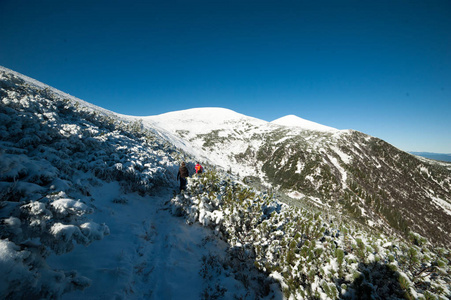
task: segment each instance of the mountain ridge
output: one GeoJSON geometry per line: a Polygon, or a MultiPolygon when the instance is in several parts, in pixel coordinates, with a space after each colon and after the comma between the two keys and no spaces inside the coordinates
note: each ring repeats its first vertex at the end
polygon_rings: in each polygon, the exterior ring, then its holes
{"type": "MultiPolygon", "coordinates": [[[[227,120],[223,118],[218,122],[214,117],[208,122],[198,121],[202,126],[193,125],[191,121],[185,122],[181,119],[184,113],[174,113],[178,120],[161,118],[158,122],[152,124],[168,130],[170,135],[183,141],[184,150],[213,164],[221,166],[225,170],[231,170],[244,178],[258,182],[267,188],[284,191],[284,195],[303,194],[305,199],[322,198],[322,207],[334,207],[339,211],[353,215],[365,224],[392,230],[401,235],[412,229],[432,238],[434,242],[444,245],[451,245],[451,226],[448,222],[448,210],[437,204],[441,202],[450,203],[451,180],[450,175],[451,165],[430,163],[420,160],[380,139],[352,130],[315,130],[311,130],[297,126],[287,126],[243,116],[227,120]],[[425,221],[421,216],[422,209],[433,216],[429,221],[425,221]],[[427,176],[439,176],[432,182],[427,176]],[[434,226],[436,222],[442,223],[440,227],[434,226]],[[428,189],[437,193],[427,193],[428,189]]],[[[285,120],[291,125],[301,118],[290,117],[285,120]]],[[[144,125],[148,124],[151,117],[142,120],[144,125]]],[[[208,108],[202,111],[208,114],[208,108]]]]}

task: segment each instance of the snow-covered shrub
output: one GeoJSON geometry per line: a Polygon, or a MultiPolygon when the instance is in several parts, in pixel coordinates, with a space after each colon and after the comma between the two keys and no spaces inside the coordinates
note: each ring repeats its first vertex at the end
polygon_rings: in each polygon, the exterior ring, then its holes
{"type": "Polygon", "coordinates": [[[92,213],[92,209],[83,203],[67,198],[63,192],[58,194],[46,197],[40,201],[33,201],[27,204],[20,206],[20,213],[17,217],[21,220],[22,240],[39,238],[41,243],[59,254],[71,251],[76,243],[84,245],[89,245],[92,241],[100,239],[109,234],[108,226],[96,224],[91,221],[86,222],[82,217],[87,214],[92,213]]]}
{"type": "Polygon", "coordinates": [[[15,243],[4,239],[0,239],[0,267],[3,275],[0,284],[0,298],[5,299],[51,299],[58,298],[64,293],[75,290],[81,290],[90,285],[90,280],[85,277],[80,276],[74,271],[69,272],[53,270],[46,263],[45,258],[47,254],[45,248],[41,245],[30,242],[18,245],[15,243]]]}
{"type": "Polygon", "coordinates": [[[0,240],[2,248],[0,252],[2,272],[8,272],[7,280],[3,280],[0,289],[0,296],[18,298],[59,298],[62,293],[77,289],[82,289],[88,286],[90,281],[86,278],[79,276],[76,272],[54,271],[44,262],[52,250],[59,255],[72,250],[75,243],[87,245],[93,241],[98,240],[109,234],[109,230],[107,226],[83,219],[85,215],[92,212],[91,208],[80,202],[69,198],[63,193],[42,197],[39,201],[31,201],[27,203],[3,201],[0,212],[0,240]]]}
{"type": "Polygon", "coordinates": [[[61,198],[53,201],[50,205],[55,213],[55,214],[61,218],[63,218],[67,216],[81,216],[85,214],[89,214],[93,212],[93,210],[83,203],[79,201],[76,201],[72,199],[65,198],[61,198]]]}
{"type": "Polygon", "coordinates": [[[172,212],[176,215],[185,215],[188,223],[198,222],[228,242],[230,258],[227,262],[237,278],[247,282],[243,273],[256,274],[249,266],[251,264],[261,272],[257,276],[268,276],[278,280],[286,298],[301,299],[334,299],[339,298],[352,299],[365,297],[378,299],[397,298],[417,298],[434,296],[445,298],[451,296],[449,258],[449,250],[440,248],[435,250],[423,237],[411,233],[411,244],[366,232],[354,226],[351,222],[334,224],[334,216],[328,216],[327,222],[322,218],[321,214],[288,206],[267,195],[258,193],[217,174],[208,172],[199,177],[189,179],[188,192],[177,195],[171,200],[172,212]]]}

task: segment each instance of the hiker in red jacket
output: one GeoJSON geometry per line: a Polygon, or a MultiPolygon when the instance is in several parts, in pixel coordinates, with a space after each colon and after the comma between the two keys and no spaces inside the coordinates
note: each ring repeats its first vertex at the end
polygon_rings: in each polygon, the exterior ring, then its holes
{"type": "Polygon", "coordinates": [[[181,179],[180,180],[180,192],[183,190],[185,190],[187,186],[187,177],[189,177],[189,172],[186,166],[186,162],[182,162],[177,175],[177,180],[181,179]]]}
{"type": "Polygon", "coordinates": [[[197,174],[202,174],[203,172],[203,168],[198,161],[195,166],[196,175],[197,174]]]}

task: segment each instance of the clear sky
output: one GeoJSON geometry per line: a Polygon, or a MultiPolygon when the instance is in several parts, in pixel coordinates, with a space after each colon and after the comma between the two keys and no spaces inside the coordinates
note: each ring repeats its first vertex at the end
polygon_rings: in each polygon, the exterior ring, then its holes
{"type": "Polygon", "coordinates": [[[354,129],[381,138],[406,151],[423,151],[451,153],[451,0],[380,0],[376,1],[318,0],[314,1],[186,0],[137,1],[129,0],[40,0],[0,0],[0,65],[24,74],[91,103],[122,114],[144,116],[197,107],[211,106],[228,108],[247,115],[270,121],[289,114],[340,129],[354,129]]]}

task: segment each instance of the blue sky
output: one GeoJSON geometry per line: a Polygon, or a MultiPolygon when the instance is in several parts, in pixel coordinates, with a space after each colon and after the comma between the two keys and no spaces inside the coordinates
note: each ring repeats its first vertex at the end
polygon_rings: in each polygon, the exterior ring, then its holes
{"type": "Polygon", "coordinates": [[[451,1],[384,0],[380,1],[284,1],[214,0],[196,1],[134,1],[128,0],[64,1],[0,0],[0,65],[22,73],[84,100],[119,113],[142,116],[204,106],[225,107],[247,115],[270,121],[289,114],[340,129],[355,129],[383,139],[406,151],[451,152],[451,1]]]}

